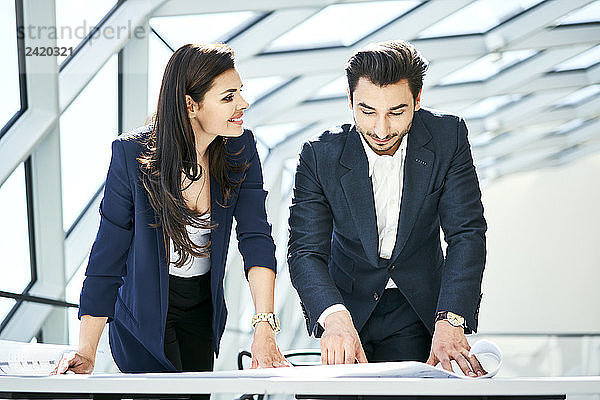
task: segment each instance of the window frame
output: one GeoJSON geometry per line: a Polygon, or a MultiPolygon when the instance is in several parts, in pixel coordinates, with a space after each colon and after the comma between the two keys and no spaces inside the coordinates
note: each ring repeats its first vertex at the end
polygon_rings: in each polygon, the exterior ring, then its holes
{"type": "Polygon", "coordinates": [[[0,130],[0,141],[6,133],[23,114],[24,114],[28,107],[27,94],[25,51],[24,42],[24,35],[19,35],[18,32],[23,32],[24,27],[23,18],[23,0],[15,0],[16,29],[17,43],[17,52],[19,76],[20,100],[21,105],[19,110],[12,116],[0,130]]]}

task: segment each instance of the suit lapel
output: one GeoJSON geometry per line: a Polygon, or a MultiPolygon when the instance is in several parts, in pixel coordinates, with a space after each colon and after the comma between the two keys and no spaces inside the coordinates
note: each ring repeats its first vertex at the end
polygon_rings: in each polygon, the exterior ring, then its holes
{"type": "Polygon", "coordinates": [[[223,237],[225,228],[224,217],[226,210],[223,206],[223,199],[220,186],[212,174],[210,175],[211,181],[211,219],[212,223],[217,224],[217,227],[211,231],[211,270],[217,271],[221,261],[221,254],[216,254],[222,250],[222,246],[216,245],[219,244],[224,243],[223,237]]]}
{"type": "Polygon", "coordinates": [[[421,119],[418,111],[414,114],[413,123],[407,137],[408,141],[404,167],[404,178],[402,192],[401,206],[396,241],[391,260],[395,260],[401,252],[405,245],[416,220],[419,211],[427,191],[433,167],[433,163],[435,156],[432,151],[424,147],[431,139],[431,136],[421,119]]]}
{"type": "Polygon", "coordinates": [[[374,199],[371,181],[368,174],[369,167],[365,152],[360,141],[359,135],[354,126],[349,132],[340,159],[340,164],[348,169],[340,178],[341,185],[348,204],[363,247],[368,258],[374,265],[378,265],[378,238],[374,199]]]}
{"type": "MultiPolygon", "coordinates": [[[[158,226],[155,230],[157,245],[157,252],[159,272],[160,307],[162,326],[165,326],[168,307],[169,279],[169,266],[166,260],[166,251],[164,241],[162,226],[158,226]]],[[[159,218],[152,208],[148,208],[153,212],[155,224],[159,222],[159,218]]]]}

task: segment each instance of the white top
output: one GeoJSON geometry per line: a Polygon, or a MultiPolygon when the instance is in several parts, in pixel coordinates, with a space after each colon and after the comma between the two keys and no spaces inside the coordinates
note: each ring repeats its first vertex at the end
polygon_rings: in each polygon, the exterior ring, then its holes
{"type": "MultiPolygon", "coordinates": [[[[175,267],[174,263],[178,260],[178,255],[175,251],[172,240],[170,240],[170,257],[169,274],[172,275],[185,278],[189,278],[205,274],[210,271],[210,257],[195,257],[191,256],[183,266],[179,268],[175,267]]],[[[210,239],[210,229],[196,228],[186,224],[186,227],[189,237],[193,243],[199,246],[206,245],[210,239]]],[[[211,215],[207,214],[202,218],[208,220],[209,220],[211,215]]]]}
{"type": "MultiPolygon", "coordinates": [[[[407,145],[407,134],[403,137],[400,146],[392,156],[386,155],[379,155],[372,150],[362,135],[358,133],[367,157],[369,169],[368,173],[371,179],[374,197],[376,219],[378,235],[378,253],[381,258],[390,259],[396,242],[397,233],[402,193],[404,167],[407,145]]],[[[337,311],[346,310],[345,306],[341,304],[335,304],[326,309],[318,319],[318,323],[323,327],[326,317],[337,311]]],[[[386,284],[386,288],[398,288],[391,277],[386,284]]]]}

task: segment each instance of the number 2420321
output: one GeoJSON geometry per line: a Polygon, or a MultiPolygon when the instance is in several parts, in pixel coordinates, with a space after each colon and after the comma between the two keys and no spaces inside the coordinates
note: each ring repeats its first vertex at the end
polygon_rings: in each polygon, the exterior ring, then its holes
{"type": "Polygon", "coordinates": [[[25,56],[68,56],[72,55],[73,47],[25,47],[25,56]]]}

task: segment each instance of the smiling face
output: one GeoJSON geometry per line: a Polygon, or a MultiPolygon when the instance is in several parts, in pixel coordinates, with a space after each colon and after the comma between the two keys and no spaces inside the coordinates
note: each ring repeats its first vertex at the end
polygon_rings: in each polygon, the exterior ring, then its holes
{"type": "Polygon", "coordinates": [[[241,79],[238,73],[235,69],[231,69],[219,75],[213,80],[211,88],[207,91],[202,101],[198,103],[194,102],[190,96],[186,95],[187,108],[191,123],[195,133],[199,131],[204,135],[208,135],[211,140],[217,136],[230,137],[235,137],[239,136],[243,133],[242,124],[243,111],[249,107],[249,103],[242,97],[241,92],[242,84],[241,79]]]}
{"type": "Polygon", "coordinates": [[[408,81],[404,79],[392,84],[380,86],[373,83],[365,77],[360,77],[353,92],[353,98],[350,103],[354,116],[356,126],[358,131],[364,138],[373,151],[380,155],[393,155],[400,145],[403,137],[410,130],[414,113],[420,108],[420,92],[415,101],[411,92],[408,81]]]}

